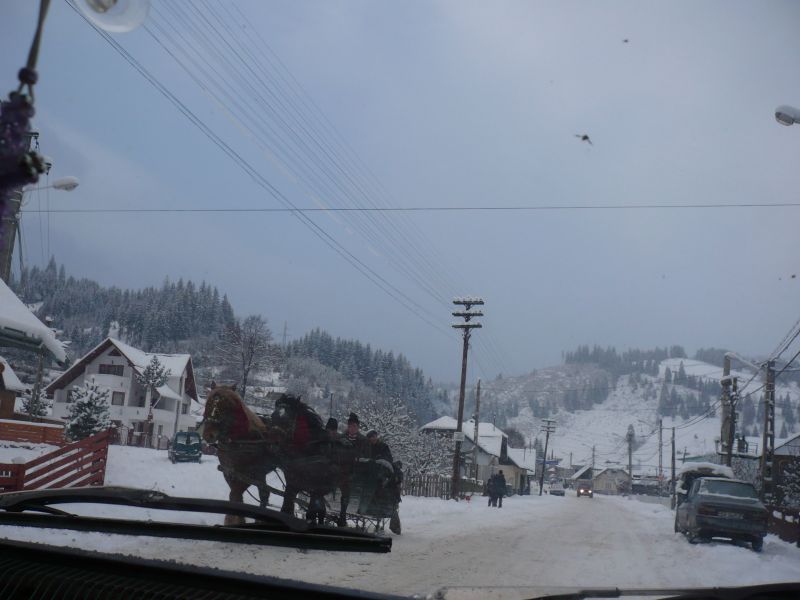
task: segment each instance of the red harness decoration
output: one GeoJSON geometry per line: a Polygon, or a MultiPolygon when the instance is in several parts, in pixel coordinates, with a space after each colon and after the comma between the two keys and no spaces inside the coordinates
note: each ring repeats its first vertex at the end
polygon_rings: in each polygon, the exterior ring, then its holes
{"type": "Polygon", "coordinates": [[[250,431],[249,421],[246,415],[243,407],[239,404],[234,411],[234,421],[230,431],[230,435],[231,439],[238,439],[247,437],[250,431]]]}
{"type": "Polygon", "coordinates": [[[310,440],[311,435],[306,415],[301,414],[296,418],[295,429],[292,444],[293,448],[297,450],[301,450],[306,448],[310,440]]]}

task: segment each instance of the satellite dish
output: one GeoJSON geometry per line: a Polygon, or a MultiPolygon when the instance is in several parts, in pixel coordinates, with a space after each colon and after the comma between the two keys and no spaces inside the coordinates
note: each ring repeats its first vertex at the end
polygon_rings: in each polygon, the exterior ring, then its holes
{"type": "Polygon", "coordinates": [[[149,8],[149,0],[75,0],[76,7],[95,25],[104,30],[115,33],[123,33],[128,32],[140,26],[146,19],[149,8]]]}

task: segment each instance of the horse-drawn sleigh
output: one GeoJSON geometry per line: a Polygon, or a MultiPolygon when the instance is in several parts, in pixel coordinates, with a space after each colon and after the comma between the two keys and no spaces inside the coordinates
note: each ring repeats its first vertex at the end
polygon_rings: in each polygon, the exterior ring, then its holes
{"type": "MultiPolygon", "coordinates": [[[[222,473],[230,489],[229,500],[243,503],[245,491],[253,485],[258,490],[260,506],[266,508],[271,494],[283,496],[281,511],[290,515],[300,510],[304,517],[322,523],[343,526],[350,523],[363,530],[382,531],[388,520],[392,531],[401,532],[397,509],[399,500],[398,483],[402,475],[394,465],[384,460],[372,460],[358,455],[357,449],[344,438],[326,431],[318,414],[309,406],[296,397],[284,393],[277,399],[273,413],[267,417],[259,417],[246,406],[233,387],[219,386],[212,382],[205,406],[201,435],[207,443],[216,445],[222,473]],[[267,475],[279,469],[283,473],[283,490],[267,484],[267,475]],[[337,503],[339,510],[332,514],[329,508],[337,503]]],[[[226,525],[241,524],[241,518],[229,515],[225,520],[226,525]]]]}

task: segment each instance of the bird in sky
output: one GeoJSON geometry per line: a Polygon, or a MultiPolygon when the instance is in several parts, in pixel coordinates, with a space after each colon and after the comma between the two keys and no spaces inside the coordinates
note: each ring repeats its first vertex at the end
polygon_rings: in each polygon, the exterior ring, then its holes
{"type": "Polygon", "coordinates": [[[593,144],[588,134],[574,134],[576,138],[577,136],[581,141],[588,142],[588,144],[593,146],[593,144]]]}
{"type": "Polygon", "coordinates": [[[624,43],[629,43],[629,39],[627,38],[626,38],[621,41],[624,43]]]}

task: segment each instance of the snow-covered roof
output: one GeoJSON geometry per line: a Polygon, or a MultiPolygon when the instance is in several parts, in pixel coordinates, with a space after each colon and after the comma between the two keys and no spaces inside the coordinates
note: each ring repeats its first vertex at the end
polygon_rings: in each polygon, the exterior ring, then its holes
{"type": "Polygon", "coordinates": [[[625,469],[617,467],[605,467],[595,473],[593,478],[597,478],[602,474],[606,472],[610,472],[617,471],[621,473],[626,476],[629,475],[625,469]]]}
{"type": "MultiPolygon", "coordinates": [[[[422,426],[422,429],[431,430],[457,430],[457,421],[454,417],[444,416],[422,426]]],[[[483,422],[479,422],[479,437],[508,437],[503,431],[491,423],[483,422]]],[[[462,429],[468,438],[473,439],[475,423],[473,419],[462,422],[462,429]]]]}
{"type": "Polygon", "coordinates": [[[527,449],[507,448],[507,456],[519,467],[535,473],[536,467],[536,451],[533,449],[527,449]]]}
{"type": "Polygon", "coordinates": [[[576,480],[581,478],[588,470],[592,468],[592,466],[590,465],[586,465],[577,471],[572,475],[570,479],[572,480],[576,480]]]}
{"type": "Polygon", "coordinates": [[[170,354],[148,353],[133,347],[118,340],[113,338],[108,338],[117,348],[133,365],[136,370],[141,374],[155,355],[164,368],[169,370],[172,376],[179,376],[184,370],[190,358],[190,354],[170,354]]]}
{"type": "Polygon", "coordinates": [[[698,471],[707,472],[711,475],[734,479],[734,474],[731,468],[727,466],[708,462],[687,462],[678,470],[676,476],[679,477],[684,473],[694,471],[698,471]]]}
{"type": "Polygon", "coordinates": [[[0,378],[2,381],[5,389],[16,392],[23,392],[30,388],[28,386],[24,385],[13,370],[7,361],[0,355],[0,364],[2,364],[2,372],[0,372],[0,378]]]}
{"type": "Polygon", "coordinates": [[[4,281],[0,280],[0,338],[4,335],[28,344],[44,346],[60,364],[66,360],[66,355],[64,343],[56,338],[55,333],[35,316],[22,302],[4,281]]]}
{"type": "MultiPolygon", "coordinates": [[[[495,456],[501,456],[503,438],[507,438],[506,434],[491,423],[479,422],[478,427],[478,440],[477,444],[479,448],[488,454],[495,456]]],[[[426,430],[438,430],[455,431],[457,428],[457,419],[447,416],[443,416],[423,426],[421,429],[426,430]]],[[[466,439],[473,443],[474,440],[474,432],[475,422],[472,420],[462,422],[462,429],[466,439]]]]}

